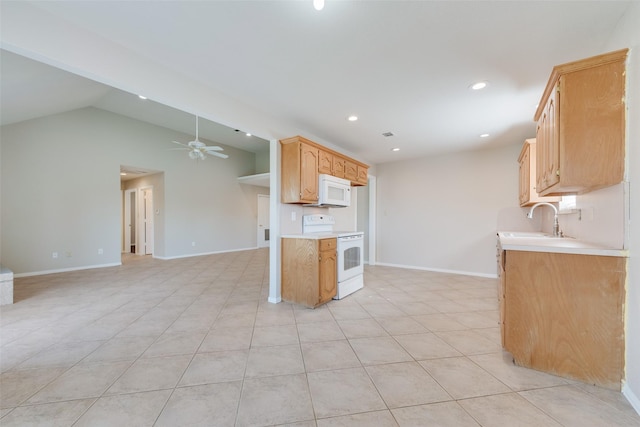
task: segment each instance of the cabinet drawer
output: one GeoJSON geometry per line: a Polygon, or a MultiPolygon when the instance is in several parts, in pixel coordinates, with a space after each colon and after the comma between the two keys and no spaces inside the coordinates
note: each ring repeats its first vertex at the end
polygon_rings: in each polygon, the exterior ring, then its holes
{"type": "Polygon", "coordinates": [[[320,240],[320,251],[333,250],[337,249],[337,239],[333,238],[329,239],[324,239],[320,240]]]}

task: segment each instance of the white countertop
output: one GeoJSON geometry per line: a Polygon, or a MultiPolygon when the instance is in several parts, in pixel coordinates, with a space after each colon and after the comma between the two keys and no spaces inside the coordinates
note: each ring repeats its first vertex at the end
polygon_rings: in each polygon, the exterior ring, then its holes
{"type": "Polygon", "coordinates": [[[339,234],[332,232],[322,232],[320,233],[295,234],[283,235],[280,237],[285,238],[289,238],[310,239],[316,239],[337,238],[339,234]]]}
{"type": "Polygon", "coordinates": [[[564,253],[571,254],[594,255],[605,256],[628,257],[628,250],[612,248],[568,237],[551,237],[542,233],[523,233],[506,231],[502,231],[498,233],[500,245],[503,250],[512,250],[536,252],[564,253]]]}

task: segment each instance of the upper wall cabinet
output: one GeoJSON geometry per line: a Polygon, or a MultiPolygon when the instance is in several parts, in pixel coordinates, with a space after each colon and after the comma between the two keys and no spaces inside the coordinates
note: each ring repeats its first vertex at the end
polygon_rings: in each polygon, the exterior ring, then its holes
{"type": "Polygon", "coordinates": [[[624,178],[625,134],[625,63],[628,49],[617,51],[554,67],[534,118],[537,123],[536,187],[539,194],[545,196],[585,192],[620,183],[624,178]]]}
{"type": "Polygon", "coordinates": [[[524,143],[518,160],[519,164],[519,200],[520,206],[524,207],[541,202],[558,202],[562,197],[547,197],[539,196],[536,189],[536,139],[527,139],[524,143]]]}
{"type": "Polygon", "coordinates": [[[350,180],[352,186],[362,186],[367,184],[368,166],[300,136],[281,140],[281,195],[283,203],[316,203],[318,199],[318,174],[327,174],[350,180]]]}
{"type": "Polygon", "coordinates": [[[309,144],[300,138],[293,140],[293,138],[286,143],[281,141],[282,146],[281,155],[282,153],[281,193],[282,203],[316,203],[318,200],[318,184],[319,150],[315,145],[309,144]]]}

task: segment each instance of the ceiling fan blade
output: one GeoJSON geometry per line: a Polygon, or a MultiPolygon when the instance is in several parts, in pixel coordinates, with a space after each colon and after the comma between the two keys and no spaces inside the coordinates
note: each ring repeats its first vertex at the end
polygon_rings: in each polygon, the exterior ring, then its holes
{"type": "Polygon", "coordinates": [[[176,141],[171,141],[174,143],[185,147],[190,149],[192,147],[190,147],[186,144],[176,141]]]}
{"type": "Polygon", "coordinates": [[[229,156],[225,154],[213,151],[212,152],[208,151],[205,152],[210,155],[219,157],[225,159],[227,159],[229,156]]]}
{"type": "Polygon", "coordinates": [[[207,151],[223,151],[224,149],[222,147],[216,146],[206,146],[202,148],[207,151]]]}

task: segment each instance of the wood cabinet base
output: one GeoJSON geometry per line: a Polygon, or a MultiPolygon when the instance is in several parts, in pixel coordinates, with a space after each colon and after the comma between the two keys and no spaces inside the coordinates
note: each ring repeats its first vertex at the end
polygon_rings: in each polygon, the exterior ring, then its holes
{"type": "Polygon", "coordinates": [[[324,239],[282,238],[282,282],[281,294],[284,301],[292,302],[312,308],[329,301],[337,294],[337,240],[333,238],[324,239]]]}
{"type": "Polygon", "coordinates": [[[518,251],[506,251],[504,263],[505,284],[504,295],[504,346],[513,356],[516,364],[561,376],[620,391],[624,370],[624,295],[626,271],[626,258],[518,251]]]}

